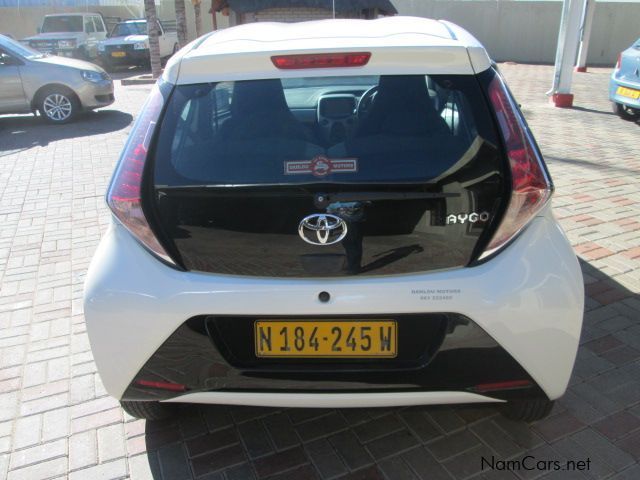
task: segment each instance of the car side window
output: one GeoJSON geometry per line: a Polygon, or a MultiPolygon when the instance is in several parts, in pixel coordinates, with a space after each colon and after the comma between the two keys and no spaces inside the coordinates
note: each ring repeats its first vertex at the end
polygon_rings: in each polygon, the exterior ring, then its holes
{"type": "Polygon", "coordinates": [[[91,17],[86,17],[84,21],[85,23],[85,32],[88,33],[93,33],[95,32],[95,28],[92,20],[91,17]]]}
{"type": "Polygon", "coordinates": [[[15,58],[4,51],[0,49],[0,66],[5,66],[16,65],[16,60],[15,58]]]}
{"type": "Polygon", "coordinates": [[[103,22],[101,18],[97,16],[94,16],[93,19],[95,26],[95,31],[98,32],[104,32],[105,30],[105,28],[103,22]]]}

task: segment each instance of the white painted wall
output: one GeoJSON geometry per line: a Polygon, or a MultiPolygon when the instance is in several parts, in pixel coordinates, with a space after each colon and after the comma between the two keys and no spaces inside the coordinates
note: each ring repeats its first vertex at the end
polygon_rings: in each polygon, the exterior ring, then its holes
{"type": "MultiPolygon", "coordinates": [[[[561,1],[457,0],[392,0],[400,14],[446,19],[463,26],[484,43],[492,57],[498,61],[513,61],[525,63],[553,63],[554,59],[562,5],[561,1]]],[[[597,2],[587,65],[613,65],[619,52],[631,45],[640,35],[640,3],[618,2],[597,2]]],[[[0,8],[0,33],[10,33],[18,39],[35,34],[44,14],[79,10],[74,8],[50,6],[46,7],[0,8]]],[[[160,18],[164,20],[175,20],[173,0],[163,0],[158,6],[160,18]]],[[[120,6],[102,6],[92,10],[111,16],[130,17],[129,11],[120,6]]],[[[195,38],[195,27],[193,9],[190,0],[186,0],[189,39],[195,38]]],[[[204,32],[211,31],[210,0],[204,0],[202,6],[204,32]]],[[[228,26],[228,17],[217,14],[219,29],[228,26]]]]}
{"type": "MultiPolygon", "coordinates": [[[[498,61],[509,61],[537,63],[553,63],[554,61],[562,5],[560,1],[499,1],[494,0],[478,1],[444,0],[392,0],[401,15],[414,15],[449,20],[462,26],[475,35],[486,47],[493,58],[498,61]]],[[[619,52],[631,45],[640,35],[640,3],[618,2],[596,2],[596,7],[588,58],[588,65],[613,65],[619,52]]]]}

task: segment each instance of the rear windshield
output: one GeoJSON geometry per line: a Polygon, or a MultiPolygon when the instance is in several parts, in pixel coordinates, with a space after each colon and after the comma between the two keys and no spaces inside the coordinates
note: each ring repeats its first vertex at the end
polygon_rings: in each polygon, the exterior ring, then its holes
{"type": "Polygon", "coordinates": [[[307,78],[254,80],[177,86],[172,93],[163,119],[156,151],[156,185],[163,186],[285,184],[321,182],[342,183],[419,182],[436,181],[453,168],[473,159],[483,142],[495,143],[493,124],[476,77],[460,75],[384,75],[380,76],[307,78]]]}
{"type": "Polygon", "coordinates": [[[42,27],[41,32],[44,33],[67,32],[83,32],[83,22],[81,16],[53,16],[51,17],[45,17],[42,27]]]}

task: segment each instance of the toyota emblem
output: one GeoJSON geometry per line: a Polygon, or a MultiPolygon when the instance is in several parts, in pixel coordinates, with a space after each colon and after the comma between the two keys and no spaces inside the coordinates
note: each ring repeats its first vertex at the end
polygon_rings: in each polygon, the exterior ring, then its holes
{"type": "Polygon", "coordinates": [[[313,214],[302,219],[299,225],[298,232],[301,238],[306,242],[313,245],[331,245],[340,242],[347,234],[347,225],[341,218],[334,215],[326,214],[313,214]]]}

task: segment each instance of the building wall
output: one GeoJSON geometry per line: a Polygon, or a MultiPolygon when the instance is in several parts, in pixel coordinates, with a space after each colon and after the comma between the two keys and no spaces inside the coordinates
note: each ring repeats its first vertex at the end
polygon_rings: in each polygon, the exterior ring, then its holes
{"type": "MultiPolygon", "coordinates": [[[[554,63],[562,6],[562,1],[471,1],[449,0],[445,1],[433,0],[392,0],[401,15],[410,15],[449,20],[467,29],[483,43],[495,60],[538,63],[554,63]]],[[[640,36],[640,3],[618,2],[596,2],[596,7],[588,57],[588,65],[613,65],[619,52],[627,48],[640,36]]]]}
{"type": "MultiPolygon", "coordinates": [[[[473,1],[451,0],[392,0],[401,15],[412,15],[450,20],[466,28],[482,42],[495,60],[540,63],[553,63],[554,59],[562,5],[561,1],[497,1],[485,0],[473,1]]],[[[35,34],[44,14],[79,11],[99,12],[106,16],[129,18],[141,15],[142,0],[89,0],[81,2],[82,8],[61,5],[78,2],[75,0],[30,0],[31,4],[39,1],[53,4],[45,6],[16,7],[18,0],[0,0],[0,33],[8,33],[19,39],[35,34]],[[122,5],[128,2],[132,5],[128,8],[122,5]]],[[[631,45],[640,35],[640,3],[597,2],[588,58],[589,65],[613,65],[619,52],[631,45]]],[[[245,21],[294,21],[330,17],[330,11],[322,9],[268,9],[249,15],[245,21]]],[[[160,0],[157,6],[160,18],[166,20],[175,20],[173,0],[160,0]]],[[[212,21],[209,12],[210,0],[204,0],[202,6],[203,32],[209,32],[212,28],[212,21]]],[[[195,38],[195,25],[193,9],[190,0],[186,1],[189,40],[195,38]]],[[[223,28],[229,25],[229,18],[218,14],[218,27],[223,28]]]]}
{"type": "MultiPolygon", "coordinates": [[[[286,22],[294,22],[325,19],[333,17],[331,9],[315,8],[270,8],[258,11],[242,14],[240,19],[241,23],[263,22],[267,21],[286,22]]],[[[337,18],[359,18],[359,12],[355,12],[344,14],[344,13],[336,15],[337,18]]]]}

